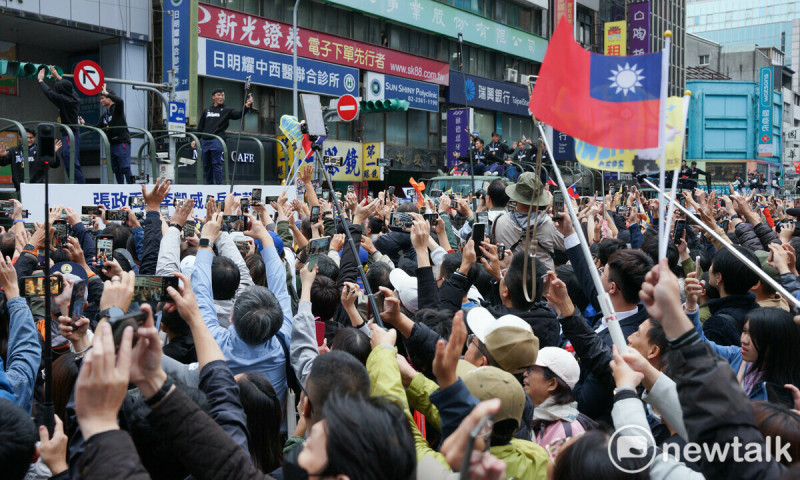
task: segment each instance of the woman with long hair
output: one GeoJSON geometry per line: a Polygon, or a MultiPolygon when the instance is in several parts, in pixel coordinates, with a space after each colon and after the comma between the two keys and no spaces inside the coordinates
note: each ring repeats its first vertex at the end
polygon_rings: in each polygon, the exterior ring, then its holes
{"type": "Polygon", "coordinates": [[[236,380],[239,387],[239,396],[245,413],[247,417],[247,426],[249,434],[248,449],[254,465],[264,473],[271,473],[282,465],[282,444],[280,438],[280,427],[282,415],[280,402],[274,389],[270,382],[260,375],[252,373],[236,375],[236,380]]]}

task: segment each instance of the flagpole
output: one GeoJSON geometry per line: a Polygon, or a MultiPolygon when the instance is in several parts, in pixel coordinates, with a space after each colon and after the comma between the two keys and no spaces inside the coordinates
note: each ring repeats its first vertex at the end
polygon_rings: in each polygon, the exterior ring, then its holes
{"type": "MultiPolygon", "coordinates": [[[[599,303],[614,345],[624,354],[627,350],[627,343],[616,318],[616,314],[608,294],[603,287],[601,279],[593,260],[588,243],[572,203],[572,198],[569,194],[561,173],[553,155],[548,155],[558,184],[575,231],[578,237],[591,277],[596,289],[599,303]]],[[[552,151],[545,135],[541,122],[537,122],[537,127],[548,151],[552,151]]]]}
{"type": "MultiPolygon", "coordinates": [[[[662,52],[661,87],[660,91],[659,124],[659,139],[658,143],[661,156],[661,162],[659,172],[659,241],[659,258],[665,258],[666,256],[669,237],[667,230],[665,202],[664,198],[666,162],[666,118],[667,88],[668,82],[671,40],[672,36],[672,32],[668,30],[664,32],[664,46],[662,52]]],[[[675,190],[675,178],[673,178],[673,195],[675,190]]]]}
{"type": "MultiPolygon", "coordinates": [[[[686,90],[683,99],[683,129],[685,130],[688,118],[689,104],[691,97],[691,91],[686,90]]],[[[672,220],[675,209],[675,203],[670,201],[666,223],[668,226],[672,226],[672,220]]],[[[675,195],[678,175],[673,175],[672,198],[676,198],[675,195]]],[[[685,137],[682,131],[681,153],[681,157],[683,157],[685,137]]]]}
{"type": "MultiPolygon", "coordinates": [[[[671,205],[681,211],[700,228],[720,243],[723,247],[727,249],[751,270],[759,276],[760,280],[771,286],[775,290],[787,299],[788,302],[796,307],[800,308],[800,300],[795,297],[777,282],[773,279],[759,266],[755,265],[736,248],[733,244],[729,243],[728,239],[721,236],[712,228],[708,226],[700,219],[677,201],[672,198],[671,205]]],[[[642,181],[657,191],[658,189],[648,178],[642,178],[642,181]]]]}

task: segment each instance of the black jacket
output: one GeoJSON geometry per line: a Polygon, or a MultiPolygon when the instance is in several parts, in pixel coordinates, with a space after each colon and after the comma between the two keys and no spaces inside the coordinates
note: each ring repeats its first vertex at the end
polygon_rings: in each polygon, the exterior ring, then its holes
{"type": "Polygon", "coordinates": [[[551,346],[556,347],[560,346],[560,329],[556,314],[543,303],[536,303],[530,310],[526,311],[509,308],[503,305],[493,306],[488,306],[487,309],[497,318],[509,314],[517,316],[530,325],[539,341],[540,348],[551,346]]]}
{"type": "MultiPolygon", "coordinates": [[[[78,120],[80,99],[72,84],[69,80],[62,79],[56,82],[51,90],[45,81],[40,81],[39,84],[44,93],[51,102],[59,108],[60,123],[77,125],[80,121],[78,120]]],[[[73,128],[73,132],[78,133],[77,128],[73,128]]]]}
{"type": "Polygon", "coordinates": [[[218,106],[212,106],[203,110],[197,128],[201,132],[214,134],[224,138],[225,132],[228,128],[230,120],[234,120],[241,119],[243,114],[249,111],[249,107],[241,110],[232,109],[223,104],[218,106]]]}
{"type": "Polygon", "coordinates": [[[406,232],[392,230],[388,234],[380,236],[374,243],[375,248],[385,255],[389,256],[392,262],[397,266],[401,255],[416,261],[416,252],[410,240],[410,233],[406,232]]]}
{"type": "Polygon", "coordinates": [[[750,293],[743,295],[731,295],[723,298],[713,299],[707,302],[711,316],[703,323],[703,329],[707,338],[720,345],[740,345],[740,335],[744,322],[744,316],[751,310],[758,307],[755,296],[750,293]]]}
{"type": "MultiPolygon", "coordinates": [[[[683,419],[690,441],[703,445],[728,447],[735,437],[740,445],[759,444],[762,452],[766,451],[764,439],[756,423],[750,400],[743,392],[727,360],[715,354],[711,347],[702,341],[694,329],[671,342],[671,349],[666,352],[666,374],[675,381],[683,414],[683,419]]],[[[775,461],[756,461],[734,462],[729,455],[724,461],[700,462],[700,470],[707,479],[753,479],[757,478],[772,479],[787,478],[787,467],[775,461]]],[[[776,452],[772,450],[773,458],[776,452]]]]}
{"type": "Polygon", "coordinates": [[[101,116],[96,127],[104,129],[109,140],[110,144],[131,143],[131,138],[127,128],[114,128],[108,131],[108,127],[127,127],[123,99],[115,95],[108,93],[107,97],[114,102],[101,116]]]}
{"type": "MultiPolygon", "coordinates": [[[[20,190],[20,185],[24,180],[24,161],[23,149],[16,147],[8,150],[8,154],[4,157],[0,157],[0,166],[12,165],[12,180],[16,190],[20,190]]],[[[35,144],[28,150],[28,163],[30,183],[44,183],[44,176],[45,172],[43,163],[36,160],[37,145],[35,144]]],[[[56,152],[55,159],[50,165],[51,168],[58,168],[61,163],[61,155],[60,150],[56,152]]]]}
{"type": "Polygon", "coordinates": [[[490,163],[495,162],[503,162],[505,159],[505,155],[513,153],[513,149],[506,144],[501,142],[491,142],[486,146],[485,150],[487,150],[487,159],[490,163]]]}
{"type": "Polygon", "coordinates": [[[163,353],[181,363],[186,364],[197,362],[197,355],[193,338],[191,334],[188,334],[183,336],[174,338],[167,344],[163,348],[163,353]]]}
{"type": "Polygon", "coordinates": [[[147,211],[145,220],[142,223],[144,234],[142,256],[139,260],[139,273],[142,275],[155,275],[160,246],[163,236],[161,228],[161,220],[160,213],[156,211],[147,211]]]}

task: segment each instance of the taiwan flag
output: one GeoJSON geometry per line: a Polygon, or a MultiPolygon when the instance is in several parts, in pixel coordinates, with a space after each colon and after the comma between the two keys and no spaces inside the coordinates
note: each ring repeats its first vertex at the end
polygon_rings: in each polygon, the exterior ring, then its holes
{"type": "MultiPolygon", "coordinates": [[[[662,82],[667,82],[662,52],[635,56],[605,56],[588,52],[573,39],[572,27],[563,16],[549,43],[529,105],[530,112],[538,119],[558,130],[593,145],[614,149],[642,149],[659,147],[659,135],[663,126],[661,120],[662,82]]],[[[664,87],[663,98],[667,94],[664,87]]]]}
{"type": "Polygon", "coordinates": [[[578,199],[581,197],[575,188],[575,184],[574,184],[569,187],[568,187],[567,191],[570,197],[574,199],[578,199]]]}

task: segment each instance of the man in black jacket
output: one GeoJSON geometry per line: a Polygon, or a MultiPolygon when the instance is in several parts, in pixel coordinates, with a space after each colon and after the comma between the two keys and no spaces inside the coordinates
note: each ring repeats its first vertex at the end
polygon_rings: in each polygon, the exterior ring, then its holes
{"type": "MultiPolygon", "coordinates": [[[[713,258],[709,273],[709,284],[719,290],[720,298],[709,300],[708,305],[711,315],[703,324],[705,336],[719,345],[740,345],[740,336],[744,323],[744,316],[751,310],[758,307],[755,295],[749,291],[759,282],[759,276],[727,249],[723,248],[717,252],[713,258]]],[[[759,265],[759,261],[752,251],[742,246],[736,246],[737,250],[744,255],[755,265],[759,265]]]]}
{"type": "Polygon", "coordinates": [[[500,141],[500,136],[498,132],[494,131],[491,136],[492,142],[486,146],[487,154],[487,171],[496,173],[502,175],[504,171],[505,155],[513,153],[514,150],[505,143],[500,141]]]}
{"type": "Polygon", "coordinates": [[[100,117],[97,127],[104,129],[109,140],[111,152],[112,169],[118,184],[133,183],[130,165],[131,147],[131,141],[124,110],[124,101],[104,84],[100,96],[100,103],[106,110],[100,117]],[[111,127],[126,127],[124,128],[110,128],[111,127]]]}
{"type": "MultiPolygon", "coordinates": [[[[17,191],[20,191],[20,185],[24,179],[24,159],[23,150],[20,146],[9,149],[4,145],[0,145],[0,166],[12,165],[12,180],[17,191]]],[[[30,183],[44,183],[44,169],[40,162],[36,162],[36,153],[37,149],[36,140],[36,132],[30,128],[26,128],[26,133],[28,149],[28,166],[30,170],[30,183]]],[[[60,164],[61,155],[60,150],[63,143],[59,140],[55,142],[55,160],[50,165],[51,168],[57,168],[60,164]]],[[[18,142],[23,142],[22,138],[18,135],[18,142]]]]}
{"type": "MultiPolygon", "coordinates": [[[[76,125],[80,122],[78,114],[80,99],[71,82],[62,78],[54,67],[50,66],[50,75],[57,80],[52,90],[44,81],[45,69],[38,70],[38,82],[45,95],[53,104],[59,108],[59,120],[61,124],[76,125]]],[[[74,162],[75,170],[74,175],[75,183],[84,184],[85,180],[80,163],[80,133],[77,127],[71,127],[74,134],[74,145],[70,145],[69,138],[65,133],[62,139],[62,157],[69,159],[70,149],[74,147],[74,162]]],[[[69,175],[69,160],[65,164],[65,170],[69,175]]]]}
{"type": "MultiPolygon", "coordinates": [[[[223,89],[218,88],[212,91],[213,106],[203,110],[198,123],[198,131],[217,135],[223,138],[231,120],[241,119],[243,115],[249,111],[253,102],[252,96],[248,97],[244,109],[240,111],[224,105],[225,93],[223,89]]],[[[219,140],[207,138],[201,141],[205,184],[223,184],[223,150],[219,140]]]]}

